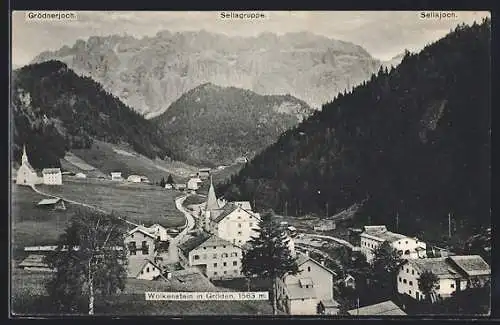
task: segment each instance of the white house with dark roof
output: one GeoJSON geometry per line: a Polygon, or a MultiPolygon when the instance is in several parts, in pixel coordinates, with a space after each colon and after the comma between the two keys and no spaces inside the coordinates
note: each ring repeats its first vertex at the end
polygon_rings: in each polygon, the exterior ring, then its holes
{"type": "Polygon", "coordinates": [[[123,181],[122,173],[120,172],[111,172],[110,174],[111,176],[111,180],[116,181],[123,181]]]}
{"type": "Polygon", "coordinates": [[[397,288],[399,293],[407,295],[417,300],[424,300],[425,296],[418,288],[418,280],[421,274],[425,271],[432,272],[439,280],[438,286],[431,297],[432,301],[448,298],[457,290],[463,290],[473,286],[482,286],[491,278],[491,271],[489,266],[479,255],[470,255],[468,256],[456,256],[420,259],[408,259],[401,267],[397,276],[397,288]]]}
{"type": "Polygon", "coordinates": [[[198,190],[200,185],[202,182],[202,180],[198,177],[191,177],[187,182],[187,189],[190,190],[198,190]]]}
{"type": "Polygon", "coordinates": [[[178,246],[179,254],[179,260],[184,267],[196,267],[206,276],[210,279],[218,279],[242,277],[241,268],[242,249],[228,241],[211,234],[206,233],[202,233],[194,237],[192,237],[178,246]]]}
{"type": "Polygon", "coordinates": [[[365,226],[363,231],[360,236],[360,243],[361,251],[366,257],[368,262],[372,262],[374,255],[374,250],[378,248],[383,242],[387,242],[405,259],[426,258],[426,244],[417,238],[410,237],[389,231],[382,225],[380,226],[365,226]]]}
{"type": "Polygon", "coordinates": [[[147,280],[152,280],[161,275],[162,273],[162,268],[149,259],[133,259],[129,261],[127,268],[127,275],[129,278],[133,278],[147,280]]]}
{"type": "Polygon", "coordinates": [[[43,184],[50,185],[62,185],[62,176],[61,169],[59,168],[46,168],[42,170],[43,180],[43,184]]]}
{"type": "Polygon", "coordinates": [[[146,258],[154,258],[155,253],[154,249],[155,245],[156,236],[143,226],[138,226],[128,232],[125,238],[125,244],[127,248],[127,257],[132,258],[137,257],[143,260],[146,258]]]}
{"type": "Polygon", "coordinates": [[[277,292],[278,300],[281,308],[289,314],[294,315],[315,315],[319,313],[325,313],[326,309],[328,314],[336,314],[338,311],[338,303],[335,301],[333,288],[335,272],[334,272],[321,263],[311,258],[307,254],[297,253],[297,262],[300,272],[295,275],[287,274],[282,279],[278,279],[277,292]]]}

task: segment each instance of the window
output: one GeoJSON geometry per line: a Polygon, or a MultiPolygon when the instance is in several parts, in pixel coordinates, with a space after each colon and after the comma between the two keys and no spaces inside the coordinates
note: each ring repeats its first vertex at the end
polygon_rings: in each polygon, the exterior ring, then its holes
{"type": "Polygon", "coordinates": [[[157,236],[157,240],[160,241],[161,239],[161,237],[159,236],[157,236]]]}
{"type": "Polygon", "coordinates": [[[233,261],[233,266],[237,266],[237,261],[233,261]]]}
{"type": "Polygon", "coordinates": [[[409,292],[410,296],[412,293],[412,291],[410,289],[409,292]]]}
{"type": "Polygon", "coordinates": [[[238,270],[234,270],[234,273],[238,273],[238,270]]]}
{"type": "Polygon", "coordinates": [[[130,252],[130,255],[136,255],[136,242],[131,242],[128,244],[128,248],[130,252]]]}
{"type": "Polygon", "coordinates": [[[408,244],[408,241],[405,241],[405,244],[408,244]]]}
{"type": "Polygon", "coordinates": [[[213,258],[217,258],[217,254],[213,254],[213,258]]]}
{"type": "Polygon", "coordinates": [[[225,274],[227,274],[227,271],[222,272],[225,274]]]}
{"type": "Polygon", "coordinates": [[[402,282],[402,278],[400,276],[399,278],[399,282],[402,282]]]}
{"type": "Polygon", "coordinates": [[[148,266],[146,269],[146,273],[149,273],[150,270],[148,266]]]}
{"type": "Polygon", "coordinates": [[[223,248],[226,248],[226,245],[223,245],[223,248]]]}
{"type": "Polygon", "coordinates": [[[148,255],[149,253],[149,246],[146,241],[143,241],[142,244],[141,251],[142,249],[142,254],[144,255],[148,255]]]}
{"type": "Polygon", "coordinates": [[[199,255],[195,255],[193,256],[194,260],[196,260],[200,259],[200,256],[199,255]]]}
{"type": "Polygon", "coordinates": [[[242,227],[241,223],[238,223],[238,228],[241,228],[242,227]]]}
{"type": "Polygon", "coordinates": [[[414,270],[412,270],[412,275],[414,275],[414,270]]]}
{"type": "Polygon", "coordinates": [[[218,247],[214,246],[213,245],[213,249],[216,249],[218,247]]]}
{"type": "Polygon", "coordinates": [[[131,234],[131,238],[134,238],[134,234],[131,234]]]}
{"type": "Polygon", "coordinates": [[[217,263],[213,263],[213,267],[217,267],[217,263]]]}
{"type": "Polygon", "coordinates": [[[409,285],[412,286],[413,285],[412,281],[409,281],[409,285]]]}
{"type": "Polygon", "coordinates": [[[204,247],[202,248],[206,250],[206,247],[204,247]]]}
{"type": "Polygon", "coordinates": [[[403,283],[406,284],[407,282],[407,280],[405,279],[403,279],[403,283]]]}
{"type": "Polygon", "coordinates": [[[214,272],[213,275],[216,276],[217,274],[217,272],[214,272]]]}
{"type": "Polygon", "coordinates": [[[455,287],[454,283],[451,283],[450,286],[450,288],[454,288],[455,287]]]}
{"type": "Polygon", "coordinates": [[[250,225],[251,228],[253,225],[254,224],[250,222],[249,226],[250,225]]]}
{"type": "Polygon", "coordinates": [[[227,262],[223,262],[223,266],[227,266],[227,262]]]}
{"type": "Polygon", "coordinates": [[[242,235],[242,232],[240,231],[239,230],[238,235],[242,235]]]}
{"type": "Polygon", "coordinates": [[[307,271],[310,272],[311,271],[311,267],[309,266],[308,265],[307,271]]]}
{"type": "Polygon", "coordinates": [[[439,290],[440,289],[440,285],[439,284],[436,286],[436,290],[439,290]]]}

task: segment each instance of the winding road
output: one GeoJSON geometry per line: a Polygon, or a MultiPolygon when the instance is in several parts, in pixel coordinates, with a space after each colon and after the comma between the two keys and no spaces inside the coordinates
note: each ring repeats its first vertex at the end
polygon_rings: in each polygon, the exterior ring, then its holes
{"type": "Polygon", "coordinates": [[[176,207],[179,211],[183,213],[186,219],[186,224],[183,230],[174,238],[170,241],[169,250],[169,262],[174,263],[179,260],[177,247],[183,240],[190,231],[194,229],[195,225],[195,220],[193,216],[183,207],[183,203],[188,196],[189,195],[185,195],[175,199],[175,203],[176,207]]]}

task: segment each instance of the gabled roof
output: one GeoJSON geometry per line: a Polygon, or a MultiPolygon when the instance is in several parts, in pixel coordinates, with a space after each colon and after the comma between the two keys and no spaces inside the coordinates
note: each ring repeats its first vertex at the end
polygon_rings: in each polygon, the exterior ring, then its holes
{"type": "Polygon", "coordinates": [[[249,210],[250,211],[252,210],[251,205],[249,201],[234,201],[233,203],[240,207],[241,208],[245,210],[249,210]]]}
{"type": "Polygon", "coordinates": [[[302,253],[297,253],[297,265],[300,266],[308,261],[311,261],[319,266],[325,270],[329,272],[334,275],[336,275],[336,273],[324,265],[308,256],[302,253]]]}
{"type": "Polygon", "coordinates": [[[255,219],[260,219],[257,215],[249,211],[238,206],[232,202],[225,204],[220,213],[216,213],[214,218],[212,220],[217,223],[221,221],[225,218],[230,214],[236,210],[239,209],[243,211],[250,216],[257,218],[255,219]]]}
{"type": "Polygon", "coordinates": [[[136,232],[140,232],[147,236],[151,237],[151,238],[155,239],[154,235],[149,232],[148,229],[142,226],[138,226],[128,232],[127,236],[128,236],[136,232]]]}
{"type": "Polygon", "coordinates": [[[57,203],[63,199],[59,198],[50,198],[48,199],[42,199],[39,203],[38,201],[37,205],[52,205],[57,203]]]}
{"type": "Polygon", "coordinates": [[[410,237],[401,234],[395,233],[392,232],[387,230],[385,226],[365,226],[364,231],[361,235],[362,237],[366,237],[375,240],[383,242],[383,241],[387,241],[391,243],[401,239],[408,238],[410,237]]]}
{"type": "Polygon", "coordinates": [[[408,260],[404,263],[408,263],[419,272],[430,271],[439,278],[450,279],[457,279],[463,277],[459,274],[458,270],[448,263],[446,257],[440,257],[436,258],[432,258],[414,259],[408,260]]]}
{"type": "Polygon", "coordinates": [[[49,265],[44,261],[45,257],[44,255],[34,254],[30,254],[18,265],[21,267],[49,267],[49,265]]]}
{"type": "Polygon", "coordinates": [[[358,315],[362,316],[383,315],[394,315],[392,316],[406,315],[406,313],[397,306],[397,305],[390,300],[376,304],[358,308],[359,309],[353,309],[348,311],[348,314],[354,316],[358,315]]]}
{"type": "Polygon", "coordinates": [[[60,168],[45,168],[42,170],[42,174],[56,174],[61,173],[61,172],[60,168]]]}
{"type": "Polygon", "coordinates": [[[181,251],[186,255],[193,250],[201,246],[225,246],[223,245],[229,246],[238,247],[237,246],[228,241],[221,238],[217,236],[209,234],[205,232],[203,232],[198,235],[189,239],[178,246],[181,251]]]}
{"type": "Polygon", "coordinates": [[[453,256],[447,257],[458,267],[469,276],[490,275],[491,271],[490,267],[484,260],[481,256],[477,255],[466,255],[464,256],[453,256]]]}
{"type": "Polygon", "coordinates": [[[316,292],[314,287],[301,287],[298,283],[296,284],[289,284],[287,285],[288,297],[290,300],[303,299],[313,299],[317,297],[316,292]]]}
{"type": "Polygon", "coordinates": [[[149,259],[138,259],[132,258],[128,260],[128,264],[127,269],[128,277],[137,277],[147,264],[152,264],[153,266],[161,271],[161,268],[149,259]]]}

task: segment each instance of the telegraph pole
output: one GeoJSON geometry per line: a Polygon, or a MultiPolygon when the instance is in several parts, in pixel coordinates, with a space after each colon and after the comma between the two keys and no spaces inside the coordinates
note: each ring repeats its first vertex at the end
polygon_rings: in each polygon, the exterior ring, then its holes
{"type": "Polygon", "coordinates": [[[451,212],[448,212],[448,237],[452,238],[451,237],[451,212]]]}
{"type": "Polygon", "coordinates": [[[287,207],[288,203],[286,199],[285,202],[285,212],[284,210],[285,214],[284,212],[285,216],[287,216],[287,207]]]}
{"type": "Polygon", "coordinates": [[[398,231],[399,227],[399,213],[397,210],[396,217],[396,231],[398,231]]]}

